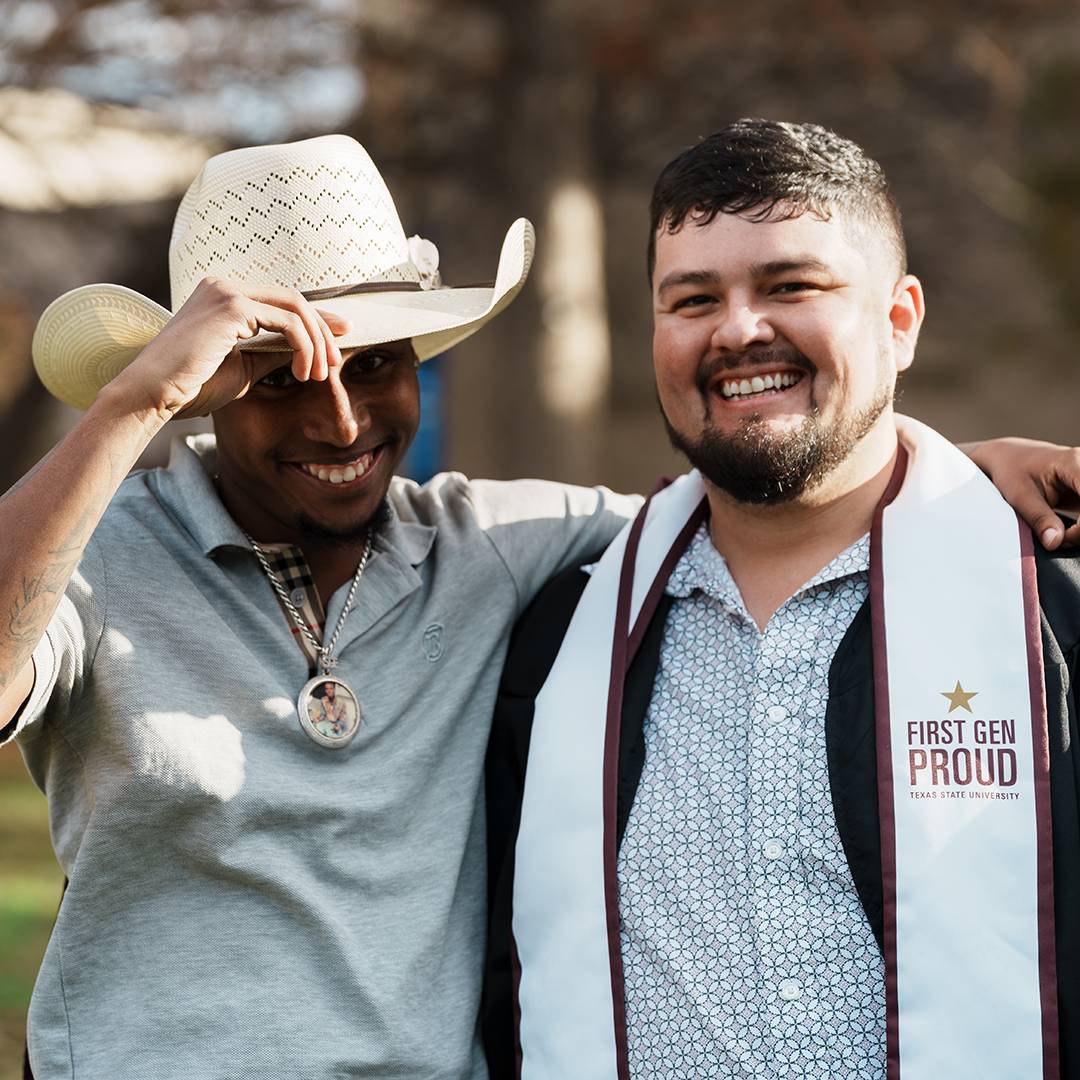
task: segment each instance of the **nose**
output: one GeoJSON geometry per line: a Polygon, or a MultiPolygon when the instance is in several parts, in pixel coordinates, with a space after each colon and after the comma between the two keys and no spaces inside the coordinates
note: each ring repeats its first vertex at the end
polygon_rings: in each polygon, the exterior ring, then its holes
{"type": "Polygon", "coordinates": [[[331,369],[326,381],[312,381],[307,384],[307,392],[304,396],[304,415],[301,423],[304,435],[311,440],[345,448],[355,443],[360,435],[371,427],[371,417],[366,405],[358,396],[354,396],[341,380],[341,368],[331,369]]]}
{"type": "Polygon", "coordinates": [[[753,344],[769,344],[775,339],[775,332],[763,313],[750,297],[732,296],[720,310],[711,337],[711,346],[718,351],[740,352],[753,344]]]}

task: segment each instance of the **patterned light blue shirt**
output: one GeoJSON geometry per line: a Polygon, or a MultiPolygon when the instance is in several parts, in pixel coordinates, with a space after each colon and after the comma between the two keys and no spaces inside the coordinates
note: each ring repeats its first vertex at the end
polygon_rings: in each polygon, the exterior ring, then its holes
{"type": "Polygon", "coordinates": [[[775,613],[763,633],[757,629],[724,562],[703,526],[672,573],[667,590],[674,600],[666,626],[652,701],[645,722],[646,762],[618,860],[630,1067],[634,1078],[775,1078],[841,1080],[884,1076],[884,964],[854,887],[836,827],[830,794],[824,730],[829,668],[838,645],[868,593],[869,540],[866,536],[831,562],[775,613]]]}

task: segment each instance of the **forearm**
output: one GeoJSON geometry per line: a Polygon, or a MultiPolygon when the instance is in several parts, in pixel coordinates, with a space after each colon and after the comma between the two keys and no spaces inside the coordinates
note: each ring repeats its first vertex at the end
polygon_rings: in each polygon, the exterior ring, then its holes
{"type": "MultiPolygon", "coordinates": [[[[27,663],[54,613],[91,536],[116,489],[167,417],[151,410],[137,410],[128,405],[119,392],[106,390],[66,437],[37,466],[0,499],[0,694],[5,700],[18,686],[25,685],[27,663]]],[[[0,724],[11,717],[0,716],[0,724]]]]}

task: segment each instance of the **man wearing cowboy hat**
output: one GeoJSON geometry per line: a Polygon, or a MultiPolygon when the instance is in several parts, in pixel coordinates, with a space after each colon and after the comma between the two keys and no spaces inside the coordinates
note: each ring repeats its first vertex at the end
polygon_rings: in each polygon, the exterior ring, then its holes
{"type": "Polygon", "coordinates": [[[491,286],[441,288],[432,244],[405,236],[382,178],[357,142],[334,135],[297,144],[232,151],[209,160],[180,205],[169,253],[175,316],[128,289],[91,285],[57,300],[40,320],[34,357],[47,387],[87,411],[72,433],[0,504],[3,738],[17,737],[35,781],[48,793],[55,850],[69,882],[29,1009],[29,1059],[36,1077],[196,1077],[482,1076],[485,1068],[475,1035],[483,938],[483,823],[479,799],[490,712],[509,626],[548,576],[610,539],[638,504],[633,498],[540,482],[475,483],[447,474],[422,488],[393,476],[418,427],[417,363],[467,337],[509,304],[525,280],[532,254],[532,228],[522,219],[510,226],[491,286]],[[125,476],[151,437],[171,416],[213,413],[216,436],[175,445],[168,468],[125,476]],[[320,724],[320,704],[333,699],[341,722],[320,724]]]}
{"type": "Polygon", "coordinates": [[[929,428],[893,416],[894,383],[912,362],[925,308],[921,283],[908,272],[899,213],[880,167],[860,147],[816,125],[742,120],[704,139],[665,166],[654,189],[649,244],[657,392],[671,440],[695,468],[662,490],[592,566],[566,571],[542,592],[514,631],[493,728],[487,790],[493,906],[486,1015],[492,1076],[529,1080],[771,1077],[888,1080],[1080,1078],[1080,826],[1075,688],[1080,677],[1080,564],[1074,552],[1035,553],[1031,534],[969,460],[929,428]]]}
{"type": "Polygon", "coordinates": [[[418,425],[417,363],[473,333],[511,301],[528,274],[533,234],[524,220],[511,225],[491,287],[442,288],[432,245],[406,238],[382,179],[359,144],[337,135],[296,144],[234,151],[210,160],[180,205],[169,251],[174,315],[125,288],[91,285],[59,299],[43,315],[33,347],[40,376],[56,395],[88,410],[69,436],[0,502],[1,722],[4,738],[17,737],[34,779],[48,793],[55,850],[70,882],[30,1005],[29,1058],[36,1077],[484,1076],[475,1031],[483,943],[484,857],[481,769],[491,707],[510,625],[549,575],[611,540],[639,501],[541,482],[482,483],[447,474],[420,488],[393,475],[418,425]],[[172,416],[213,413],[216,435],[175,445],[169,468],[126,475],[148,441],[172,416]],[[342,724],[318,724],[319,701],[342,702],[342,724]],[[334,1011],[308,1009],[310,1001],[335,1001],[334,1011]]]}

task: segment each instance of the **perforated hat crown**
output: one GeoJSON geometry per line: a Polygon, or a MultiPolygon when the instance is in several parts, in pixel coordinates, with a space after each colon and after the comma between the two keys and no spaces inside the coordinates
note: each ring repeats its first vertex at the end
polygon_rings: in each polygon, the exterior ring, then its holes
{"type": "Polygon", "coordinates": [[[169,253],[172,307],[177,311],[203,277],[227,277],[254,286],[285,286],[308,292],[360,283],[410,281],[420,283],[420,274],[411,261],[406,236],[388,188],[364,147],[344,135],[330,135],[293,144],[237,149],[210,158],[181,201],[173,228],[169,253]]]}
{"type": "MultiPolygon", "coordinates": [[[[205,277],[223,277],[253,288],[272,286],[296,288],[321,307],[349,320],[352,329],[338,340],[343,349],[409,338],[422,361],[468,337],[507,306],[525,282],[532,260],[534,240],[530,222],[518,218],[506,233],[493,283],[452,289],[441,284],[438,249],[429,241],[406,235],[388,188],[364,147],[345,135],[330,135],[294,143],[238,149],[210,158],[184,196],[176,215],[169,250],[172,310],[177,311],[205,277]]],[[[70,291],[53,302],[40,318],[33,342],[34,363],[43,382],[54,395],[81,409],[160,332],[172,313],[137,292],[118,285],[95,284],[70,291]]],[[[244,349],[282,349],[282,337],[266,331],[244,342],[244,349]]]]}

